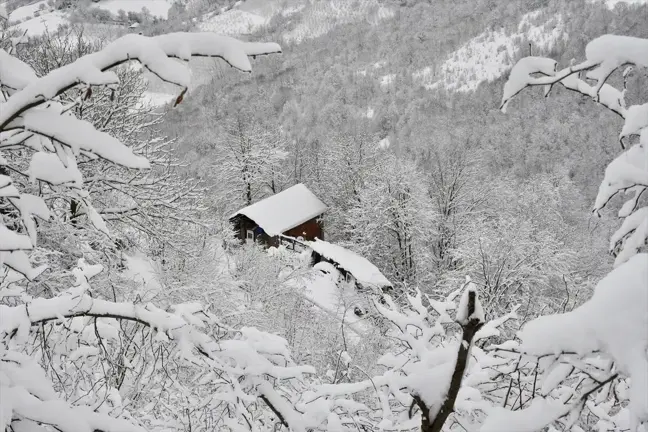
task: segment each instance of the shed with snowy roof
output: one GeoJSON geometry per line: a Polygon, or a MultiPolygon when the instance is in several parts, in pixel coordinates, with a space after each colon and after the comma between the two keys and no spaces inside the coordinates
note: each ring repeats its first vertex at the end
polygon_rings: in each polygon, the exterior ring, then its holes
{"type": "Polygon", "coordinates": [[[354,283],[356,287],[362,290],[378,290],[386,292],[393,288],[392,284],[381,272],[375,265],[365,258],[350,250],[338,245],[317,239],[313,241],[306,241],[303,243],[312,250],[313,263],[324,261],[330,263],[336,267],[348,282],[354,283]]]}
{"type": "Polygon", "coordinates": [[[281,235],[301,240],[307,240],[324,239],[322,216],[328,207],[304,185],[300,183],[274,195],[250,205],[238,211],[230,217],[230,221],[234,224],[237,236],[242,242],[258,242],[268,247],[273,246],[277,247],[281,242],[281,235]]]}

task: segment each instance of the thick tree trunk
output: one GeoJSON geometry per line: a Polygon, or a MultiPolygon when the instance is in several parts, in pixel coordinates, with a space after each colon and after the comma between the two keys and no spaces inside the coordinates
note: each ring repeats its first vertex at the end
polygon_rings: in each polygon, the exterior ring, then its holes
{"type": "MultiPolygon", "coordinates": [[[[466,324],[462,326],[463,334],[456,362],[447,395],[441,407],[437,413],[431,413],[429,409],[419,396],[414,396],[414,401],[418,405],[422,412],[421,425],[421,432],[440,432],[449,416],[454,410],[454,406],[463,378],[466,366],[468,362],[472,342],[477,331],[482,327],[484,323],[474,317],[466,324]]],[[[468,308],[469,312],[467,316],[471,316],[475,309],[476,298],[474,293],[470,293],[468,308]]]]}

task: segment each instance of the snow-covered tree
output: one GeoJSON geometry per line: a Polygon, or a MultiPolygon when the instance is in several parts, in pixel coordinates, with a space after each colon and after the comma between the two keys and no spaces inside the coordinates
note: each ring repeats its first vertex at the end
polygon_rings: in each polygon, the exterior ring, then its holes
{"type": "Polygon", "coordinates": [[[567,390],[543,391],[544,396],[519,413],[507,413],[488,424],[493,431],[515,421],[515,415],[532,415],[536,419],[534,431],[552,423],[563,431],[577,428],[585,413],[591,414],[598,419],[598,427],[604,430],[644,430],[648,420],[648,350],[648,308],[648,254],[642,253],[648,237],[648,208],[643,206],[642,195],[648,186],[648,103],[627,105],[632,90],[628,85],[633,68],[648,68],[648,39],[604,34],[586,45],[584,61],[559,70],[556,61],[547,58],[525,57],[515,65],[504,88],[502,109],[506,109],[513,97],[529,86],[544,86],[545,96],[558,85],[590,98],[621,117],[624,122],[619,138],[623,153],[608,165],[593,210],[598,213],[617,195],[623,192],[630,195],[617,214],[624,221],[610,239],[610,249],[615,257],[615,269],[597,285],[593,297],[583,305],[569,313],[543,317],[533,321],[522,329],[520,349],[522,359],[537,355],[539,366],[543,361],[554,364],[545,377],[551,384],[577,382],[577,386],[567,390]],[[622,83],[622,91],[609,82],[622,83]]]}
{"type": "Polygon", "coordinates": [[[406,283],[422,283],[430,274],[432,260],[430,253],[431,245],[436,234],[434,220],[436,216],[431,202],[423,184],[422,173],[409,161],[400,159],[390,154],[383,154],[378,161],[365,176],[365,184],[358,184],[355,198],[346,214],[346,230],[351,241],[360,254],[367,257],[378,265],[392,281],[406,283]]]}
{"type": "Polygon", "coordinates": [[[25,175],[44,187],[59,188],[75,198],[94,227],[108,237],[110,232],[87,189],[80,164],[100,159],[136,172],[150,168],[152,164],[112,135],[73,115],[78,100],[69,102],[59,96],[78,86],[86,97],[99,88],[117,88],[120,76],[109,69],[134,59],[165,81],[179,85],[183,89],[176,103],[180,103],[189,83],[189,70],[174,58],[187,61],[194,55],[218,57],[243,72],[251,69],[248,57],[279,52],[281,48],[271,43],[247,43],[214,34],[190,34],[176,33],[151,38],[129,34],[102,49],[39,77],[32,68],[5,50],[0,50],[0,83],[4,100],[0,102],[0,166],[9,168],[9,174],[0,174],[0,197],[12,204],[20,219],[2,213],[0,223],[0,251],[3,303],[0,307],[0,396],[3,402],[0,427],[14,429],[77,431],[126,431],[184,429],[211,430],[226,426],[233,430],[247,430],[253,425],[270,431],[283,409],[277,390],[285,380],[298,379],[313,369],[293,365],[284,339],[255,330],[223,328],[209,311],[194,303],[172,306],[166,311],[151,305],[105,299],[88,284],[103,268],[79,260],[72,287],[43,296],[27,292],[14,283],[23,277],[33,281],[47,266],[32,267],[28,253],[38,244],[39,225],[35,219],[48,220],[51,213],[47,202],[39,195],[27,193],[13,177],[25,175]],[[15,172],[7,162],[17,154],[29,159],[27,172],[15,172]]]}

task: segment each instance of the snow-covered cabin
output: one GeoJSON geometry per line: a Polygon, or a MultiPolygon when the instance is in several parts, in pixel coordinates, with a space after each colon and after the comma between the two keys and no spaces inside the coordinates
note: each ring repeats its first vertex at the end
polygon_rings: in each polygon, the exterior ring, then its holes
{"type": "Polygon", "coordinates": [[[316,265],[321,262],[328,262],[334,266],[348,282],[354,283],[357,288],[361,290],[374,290],[389,291],[394,287],[389,280],[383,275],[377,267],[365,258],[352,251],[338,245],[318,239],[312,241],[306,241],[303,243],[312,250],[312,254],[313,264],[316,265]]]}
{"type": "Polygon", "coordinates": [[[257,202],[240,210],[231,216],[230,221],[234,224],[239,240],[246,242],[258,242],[267,246],[278,246],[281,242],[281,235],[301,240],[324,239],[322,216],[328,207],[304,185],[300,183],[272,196],[257,202]]]}

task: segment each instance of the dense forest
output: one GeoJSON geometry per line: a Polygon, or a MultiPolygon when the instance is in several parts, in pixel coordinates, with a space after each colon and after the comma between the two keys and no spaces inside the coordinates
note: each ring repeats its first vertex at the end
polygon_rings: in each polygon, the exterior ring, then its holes
{"type": "Polygon", "coordinates": [[[644,2],[519,0],[507,2],[483,1],[184,1],[150,0],[142,10],[123,10],[118,1],[10,0],[0,8],[0,428],[1,432],[35,431],[309,431],[533,432],[648,431],[648,215],[644,192],[648,187],[648,4],[644,2]],[[267,210],[309,216],[274,232],[259,222],[251,238],[273,237],[273,247],[246,239],[239,217],[264,202],[267,210]],[[266,204],[302,183],[324,207],[310,215],[305,201],[283,202],[279,211],[266,204]],[[283,235],[310,218],[322,239],[283,235]],[[31,34],[36,19],[64,24],[31,34]],[[164,94],[164,101],[152,103],[151,94],[164,94]]]}

